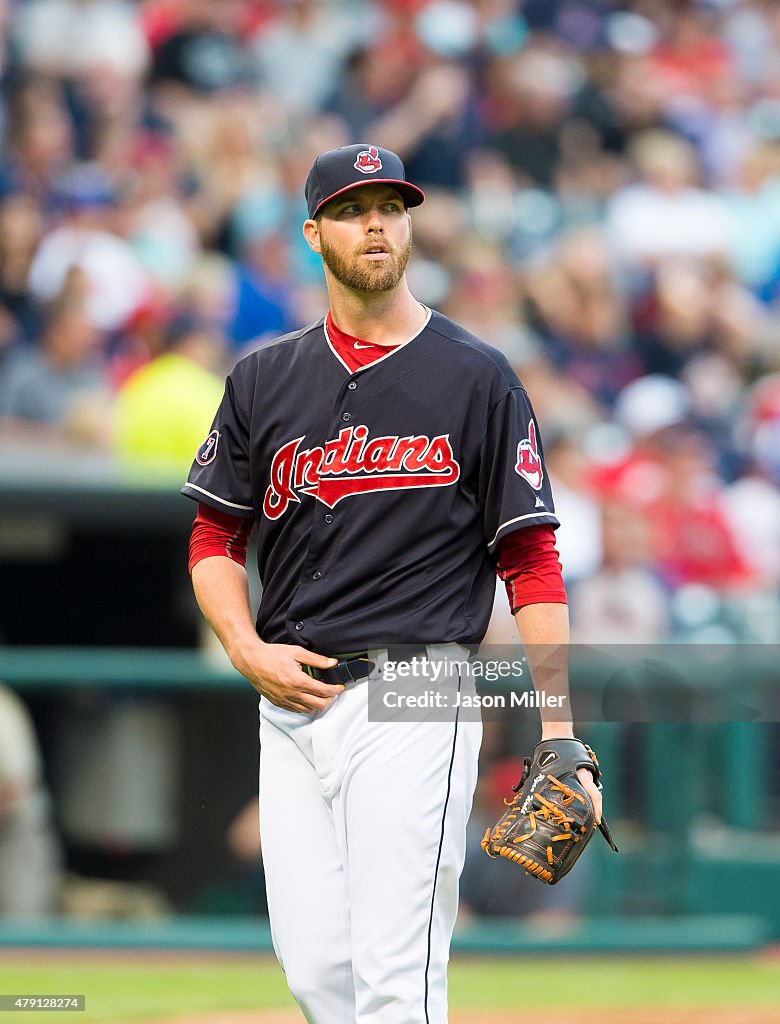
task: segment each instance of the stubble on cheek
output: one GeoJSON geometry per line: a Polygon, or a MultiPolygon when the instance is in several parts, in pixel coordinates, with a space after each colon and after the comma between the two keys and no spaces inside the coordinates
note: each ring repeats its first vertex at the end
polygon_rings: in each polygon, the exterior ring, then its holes
{"type": "Polygon", "coordinates": [[[370,292],[388,291],[394,289],[402,279],[407,267],[412,251],[412,242],[411,233],[404,246],[392,248],[386,260],[375,262],[365,260],[360,250],[344,255],[328,242],[320,226],[320,239],[321,253],[323,261],[335,278],[345,286],[357,291],[370,292]]]}

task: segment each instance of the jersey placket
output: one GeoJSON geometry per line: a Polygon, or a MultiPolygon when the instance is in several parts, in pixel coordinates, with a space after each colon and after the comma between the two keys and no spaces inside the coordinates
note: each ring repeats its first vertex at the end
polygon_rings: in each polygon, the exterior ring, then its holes
{"type": "MultiPolygon", "coordinates": [[[[336,507],[338,501],[331,506],[320,495],[324,475],[327,479],[327,471],[324,460],[314,496],[315,506],[307,553],[300,581],[288,610],[288,629],[302,641],[306,641],[306,621],[300,617],[300,604],[303,597],[308,597],[308,588],[317,585],[327,573],[333,553],[334,542],[338,539],[339,511],[336,507]]],[[[362,424],[362,414],[357,398],[359,388],[358,375],[366,368],[361,368],[343,382],[337,393],[327,433],[328,439],[337,438],[342,430],[351,430],[362,424]]],[[[349,438],[346,445],[348,452],[351,442],[349,438]]]]}

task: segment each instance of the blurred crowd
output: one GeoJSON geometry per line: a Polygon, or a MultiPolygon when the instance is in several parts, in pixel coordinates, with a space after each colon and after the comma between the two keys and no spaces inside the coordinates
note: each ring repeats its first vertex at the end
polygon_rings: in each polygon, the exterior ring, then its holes
{"type": "Polygon", "coordinates": [[[321,317],[327,305],[321,266],[302,240],[303,180],[316,152],[348,142],[375,142],[399,152],[428,201],[413,214],[415,253],[409,274],[414,293],[507,354],[535,403],[561,519],[559,545],[571,599],[575,636],[590,641],[774,642],[780,631],[780,6],[769,0],[166,0],[4,0],[0,181],[0,412],[5,449],[73,446],[184,473],[219,401],[224,373],[244,351],[321,317]]]}

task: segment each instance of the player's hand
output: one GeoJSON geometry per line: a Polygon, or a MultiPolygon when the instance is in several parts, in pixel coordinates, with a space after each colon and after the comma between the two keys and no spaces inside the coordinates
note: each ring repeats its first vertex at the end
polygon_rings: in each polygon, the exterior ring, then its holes
{"type": "Polygon", "coordinates": [[[595,822],[597,826],[601,822],[602,812],[602,793],[595,784],[592,772],[586,768],[577,768],[577,777],[590,798],[594,811],[595,822]]]}
{"type": "MultiPolygon", "coordinates": [[[[596,826],[601,822],[602,812],[602,794],[595,782],[593,774],[588,768],[577,768],[577,777],[590,799],[593,807],[596,826]]],[[[548,724],[542,722],[542,739],[553,740],[557,738],[573,738],[573,731],[567,728],[565,731],[560,723],[548,724]]]]}
{"type": "Polygon", "coordinates": [[[327,684],[313,678],[301,669],[302,664],[321,669],[333,667],[338,660],[306,650],[299,646],[280,644],[267,644],[259,641],[237,654],[233,660],[234,667],[246,677],[258,693],[265,697],[276,706],[285,710],[301,713],[319,712],[327,708],[337,694],[344,690],[344,686],[327,684]]]}

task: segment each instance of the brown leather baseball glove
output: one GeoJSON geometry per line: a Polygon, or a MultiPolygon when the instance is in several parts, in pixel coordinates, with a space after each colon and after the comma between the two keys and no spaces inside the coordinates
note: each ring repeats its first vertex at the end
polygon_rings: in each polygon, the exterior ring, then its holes
{"type": "MultiPolygon", "coordinates": [[[[596,828],[592,802],[577,777],[577,768],[584,767],[593,772],[595,782],[601,789],[599,765],[594,751],[578,738],[541,741],[534,749],[533,758],[524,758],[524,768],[520,781],[512,788],[515,795],[495,827],[487,830],[481,845],[490,857],[504,857],[520,865],[530,874],[551,885],[555,884],[570,871],[588,843],[596,828]]],[[[613,850],[619,852],[603,816],[598,827],[613,850]]]]}

